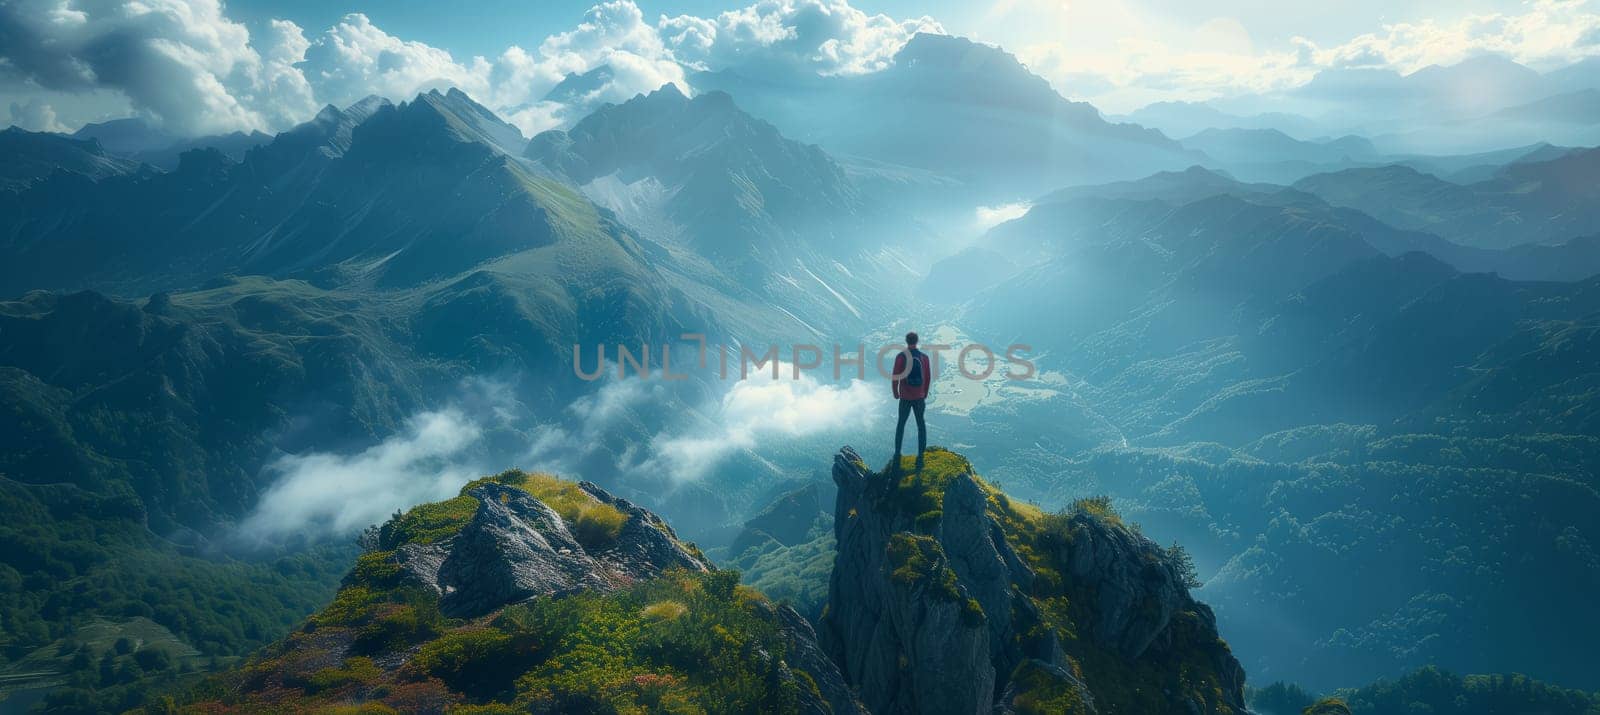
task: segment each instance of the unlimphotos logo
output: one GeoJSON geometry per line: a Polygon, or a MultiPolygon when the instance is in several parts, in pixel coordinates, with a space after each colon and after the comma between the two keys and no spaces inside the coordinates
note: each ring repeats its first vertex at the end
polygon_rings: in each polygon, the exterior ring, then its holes
{"type": "MultiPolygon", "coordinates": [[[[852,373],[858,379],[866,379],[869,354],[874,356],[871,362],[877,373],[886,379],[903,379],[911,364],[908,360],[898,375],[893,371],[894,357],[909,349],[904,343],[883,343],[870,353],[865,342],[850,346],[835,344],[829,348],[807,343],[791,344],[787,352],[775,343],[758,353],[748,345],[709,344],[704,333],[685,333],[679,339],[697,345],[694,363],[697,369],[705,370],[715,366],[718,380],[735,375],[741,380],[767,372],[774,381],[785,376],[796,379],[809,372],[829,368],[835,382],[852,373]]],[[[612,346],[612,359],[608,359],[607,345],[596,345],[594,358],[586,360],[583,346],[574,343],[572,350],[574,374],[581,380],[596,381],[606,377],[608,364],[614,364],[617,378],[626,378],[631,375],[646,379],[683,380],[691,376],[686,372],[675,372],[673,366],[674,346],[643,343],[634,346],[618,343],[612,346]],[[585,370],[585,364],[593,364],[593,370],[585,370]]],[[[1027,355],[1033,349],[1029,344],[1013,343],[998,351],[979,341],[960,345],[918,344],[915,349],[928,356],[933,375],[938,376],[944,356],[953,353],[958,375],[979,382],[990,379],[1003,367],[1002,377],[1009,380],[1029,380],[1037,374],[1036,366],[1027,355]]]]}

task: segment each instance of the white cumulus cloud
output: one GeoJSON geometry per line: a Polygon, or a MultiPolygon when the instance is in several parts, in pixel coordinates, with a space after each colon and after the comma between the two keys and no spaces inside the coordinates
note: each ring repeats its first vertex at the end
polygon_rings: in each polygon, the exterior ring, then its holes
{"type": "Polygon", "coordinates": [[[51,105],[36,98],[22,103],[14,102],[10,103],[9,108],[10,120],[12,124],[31,131],[52,132],[61,132],[67,129],[59,120],[56,113],[51,105]]]}
{"type": "Polygon", "coordinates": [[[1371,17],[1368,31],[1331,36],[1301,12],[1265,13],[1249,3],[1218,3],[1211,11],[1218,14],[1202,21],[1203,6],[1155,7],[1158,3],[1111,0],[1095,3],[1062,3],[1045,0],[1009,0],[997,4],[981,24],[989,35],[1012,47],[1030,68],[1049,79],[1067,96],[1087,99],[1112,112],[1124,111],[1153,101],[1196,100],[1291,89],[1308,83],[1321,69],[1378,68],[1405,74],[1430,65],[1450,65],[1480,54],[1498,54],[1539,69],[1553,69],[1600,53],[1600,3],[1595,0],[1536,0],[1524,3],[1505,2],[1499,12],[1473,12],[1448,2],[1403,9],[1416,18],[1386,23],[1381,18],[1395,7],[1367,5],[1337,9],[1343,27],[1357,24],[1350,16],[1371,17]],[[1249,19],[1256,29],[1253,33],[1239,18],[1249,19]]]}
{"type": "Polygon", "coordinates": [[[48,90],[77,92],[109,87],[125,95],[135,110],[176,132],[191,134],[272,127],[284,114],[303,118],[316,110],[291,66],[303,44],[287,26],[277,26],[254,46],[246,27],[227,18],[218,0],[147,0],[140,2],[45,0],[12,0],[0,4],[0,75],[9,81],[48,90]]]}
{"type": "Polygon", "coordinates": [[[344,106],[371,94],[403,100],[427,90],[457,87],[474,96],[483,96],[488,85],[489,62],[479,56],[460,64],[447,51],[420,42],[403,40],[380,29],[364,14],[351,13],[309,43],[299,66],[322,102],[344,106]]]}
{"type": "Polygon", "coordinates": [[[780,64],[828,74],[868,72],[883,67],[914,31],[941,31],[931,18],[903,20],[856,10],[844,0],[765,0],[709,18],[686,16],[647,18],[633,0],[606,0],[586,10],[573,28],[552,34],[533,47],[511,46],[494,56],[457,57],[444,48],[390,34],[362,13],[350,13],[326,29],[310,33],[291,21],[273,20],[254,38],[244,25],[229,19],[220,0],[9,0],[0,4],[0,82],[23,90],[9,95],[113,90],[126,96],[134,110],[176,134],[197,134],[250,129],[279,130],[312,116],[323,104],[347,105],[373,93],[400,102],[429,89],[459,88],[530,134],[568,122],[600,102],[620,102],[672,82],[689,91],[686,69],[721,68],[733,63],[780,64]],[[609,75],[562,105],[544,99],[568,74],[582,74],[603,66],[609,75]]]}
{"type": "Polygon", "coordinates": [[[661,31],[681,61],[702,67],[723,67],[742,64],[771,64],[801,66],[823,74],[855,74],[878,70],[888,65],[897,51],[917,32],[944,33],[942,25],[929,16],[898,20],[883,14],[868,14],[841,0],[764,0],[744,8],[727,11],[712,19],[684,16],[661,19],[661,31]]]}

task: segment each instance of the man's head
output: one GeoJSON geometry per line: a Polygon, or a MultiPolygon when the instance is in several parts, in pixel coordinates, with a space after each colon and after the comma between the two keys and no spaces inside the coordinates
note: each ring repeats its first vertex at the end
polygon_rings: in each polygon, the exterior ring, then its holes
{"type": "Polygon", "coordinates": [[[905,342],[908,347],[916,347],[920,338],[916,332],[912,331],[907,333],[905,336],[905,342]]]}

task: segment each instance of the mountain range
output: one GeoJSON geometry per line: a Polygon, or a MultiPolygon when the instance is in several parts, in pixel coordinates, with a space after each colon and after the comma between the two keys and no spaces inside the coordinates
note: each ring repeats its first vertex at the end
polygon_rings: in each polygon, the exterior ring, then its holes
{"type": "Polygon", "coordinates": [[[131,160],[150,164],[167,171],[175,168],[182,154],[193,149],[214,148],[235,161],[241,160],[248,150],[272,140],[272,136],[257,130],[246,132],[238,131],[218,136],[182,137],[167,133],[137,118],[128,118],[88,124],[73,132],[71,138],[97,140],[108,153],[131,160]]]}
{"type": "Polygon", "coordinates": [[[962,194],[990,197],[1032,193],[1090,178],[1133,178],[1157,170],[1187,166],[1199,157],[1162,134],[1140,126],[1107,122],[1091,104],[1069,101],[1003,49],[955,37],[923,33],[911,38],[884,71],[858,76],[794,76],[786,83],[766,75],[752,80],[736,66],[691,77],[694,87],[727,91],[758,116],[770,118],[789,136],[820,144],[841,157],[864,159],[862,171],[895,172],[900,167],[929,172],[954,181],[962,194]]]}
{"type": "MultiPolygon", "coordinates": [[[[1465,154],[1400,153],[1383,135],[1304,134],[1271,115],[1221,127],[1218,110],[1180,141],[1068,100],[1002,49],[958,38],[917,34],[882,72],[777,79],[733,66],[612,104],[593,97],[605,73],[571,74],[545,100],[594,107],[531,139],[456,88],[332,107],[283,134],[175,140],[136,122],[97,124],[74,137],[9,129],[0,138],[0,496],[6,507],[0,683],[58,687],[46,705],[61,711],[128,710],[155,692],[191,707],[583,708],[594,704],[812,711],[1245,712],[1246,682],[1290,681],[1324,693],[1439,665],[1460,672],[1526,672],[1566,687],[1597,688],[1587,652],[1600,628],[1585,600],[1600,584],[1595,544],[1600,244],[1597,150],[1533,141],[1465,154]],[[1041,370],[1026,382],[937,374],[928,408],[936,449],[922,471],[909,459],[874,472],[854,450],[817,460],[843,436],[877,448],[887,387],[825,379],[730,384],[693,369],[684,381],[629,379],[580,379],[595,349],[650,346],[658,373],[695,362],[691,334],[731,348],[892,342],[914,328],[931,344],[1027,345],[1041,370]],[[283,535],[250,530],[296,469],[329,482],[370,471],[382,485],[357,501],[404,500],[353,546],[337,502],[283,535]],[[488,465],[521,464],[590,478],[583,486],[518,470],[460,485],[488,465]],[[416,436],[429,415],[469,436],[454,452],[416,436]]],[[[1494,61],[1485,112],[1576,121],[1585,88],[1494,61]]],[[[1399,79],[1330,74],[1305,94],[1355,81],[1416,100],[1460,85],[1446,67],[1399,79]]]]}
{"type": "Polygon", "coordinates": [[[1123,119],[1183,137],[1209,129],[1276,129],[1303,141],[1354,134],[1366,137],[1384,154],[1448,154],[1473,153],[1540,142],[1584,146],[1600,144],[1600,113],[1596,113],[1591,94],[1600,87],[1592,58],[1544,74],[1498,54],[1480,54],[1451,65],[1432,65],[1404,74],[1386,68],[1324,68],[1303,86],[1204,102],[1158,102],[1128,113],[1123,119]]]}
{"type": "MultiPolygon", "coordinates": [[[[1548,650],[1566,628],[1588,631],[1596,624],[1573,622],[1570,601],[1502,628],[1483,624],[1465,641],[1444,634],[1448,623],[1513,608],[1537,574],[1593,580],[1597,563],[1583,555],[1569,562],[1533,511],[1485,519],[1469,509],[1443,514],[1426,505],[1457,497],[1473,503],[1524,494],[1540,511],[1583,503],[1560,522],[1597,506],[1586,464],[1595,419],[1585,395],[1600,369],[1586,346],[1594,329],[1596,280],[1590,273],[1575,282],[1521,282],[1490,274],[1465,273],[1415,248],[1426,234],[1400,230],[1293,189],[1235,182],[1199,168],[1142,181],[1066,190],[1035,204],[1025,216],[992,229],[980,244],[1018,264],[960,302],[955,321],[987,343],[1026,339],[1057,359],[1058,385],[1107,426],[1098,448],[1065,460],[1050,455],[1056,441],[1007,458],[996,471],[1014,490],[1025,477],[1055,499],[1100,489],[1137,503],[1157,520],[1189,523],[1173,532],[1214,575],[1203,592],[1223,604],[1218,622],[1241,653],[1274,651],[1275,658],[1244,659],[1248,671],[1269,678],[1287,673],[1317,685],[1378,677],[1377,663],[1471,668],[1470,662],[1539,663],[1539,671],[1578,678],[1573,650],[1548,650]],[[1375,568],[1389,558],[1385,589],[1323,598],[1315,583],[1327,574],[1375,568]],[[1446,553],[1491,532],[1498,544],[1467,559],[1489,573],[1519,575],[1465,586],[1446,553]],[[1571,461],[1560,467],[1511,455],[1572,439],[1571,461]],[[1342,520],[1371,525],[1389,519],[1405,523],[1352,546],[1342,520]],[[1360,490],[1329,500],[1292,501],[1300,490],[1360,490]],[[1457,486],[1444,474],[1476,469],[1472,487],[1457,486]],[[1393,489],[1404,489],[1404,500],[1384,502],[1393,489]],[[1469,444],[1473,457],[1448,456],[1469,444]]],[[[1526,250],[1498,256],[1512,267],[1526,250]]],[[[1549,582],[1540,591],[1571,592],[1549,582]]]]}
{"type": "Polygon", "coordinates": [[[1429,231],[1458,244],[1484,248],[1507,248],[1525,244],[1554,244],[1600,232],[1600,219],[1593,210],[1600,191],[1592,178],[1600,168],[1600,150],[1591,149],[1566,153],[1543,161],[1518,161],[1507,165],[1490,178],[1462,186],[1403,166],[1350,170],[1308,177],[1295,183],[1295,188],[1317,195],[1333,204],[1359,209],[1397,227],[1429,231]]]}

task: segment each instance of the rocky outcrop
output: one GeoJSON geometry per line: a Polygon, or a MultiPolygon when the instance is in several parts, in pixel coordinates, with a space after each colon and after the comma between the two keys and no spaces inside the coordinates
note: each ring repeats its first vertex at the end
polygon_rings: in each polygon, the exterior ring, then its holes
{"type": "Polygon", "coordinates": [[[513,470],[471,481],[454,498],[410,508],[362,535],[363,549],[331,603],[297,630],[190,696],[185,712],[480,712],[751,712],[814,715],[869,715],[800,613],[739,584],[739,573],[712,567],[693,544],[680,540],[659,517],[592,484],[513,470]]]}
{"type": "Polygon", "coordinates": [[[780,629],[791,643],[784,660],[795,668],[807,673],[816,682],[819,698],[812,699],[809,693],[802,691],[803,705],[807,714],[864,715],[868,713],[833,662],[818,644],[817,636],[810,622],[788,605],[779,605],[774,608],[780,629]]]}
{"type": "MultiPolygon", "coordinates": [[[[583,494],[622,513],[626,518],[615,538],[602,546],[585,548],[559,513],[525,490],[487,480],[464,492],[478,503],[469,522],[456,534],[431,544],[399,544],[392,557],[408,582],[422,586],[438,596],[441,612],[454,618],[475,618],[528,599],[586,590],[613,591],[675,569],[704,572],[713,569],[693,547],[679,540],[669,526],[656,515],[587,481],[577,485],[583,494]]],[[[793,670],[803,671],[816,688],[798,687],[803,712],[816,715],[867,715],[833,662],[822,652],[810,623],[788,606],[772,606],[771,615],[789,645],[778,670],[783,678],[794,679],[793,670]]]]}
{"type": "Polygon", "coordinates": [[[835,457],[833,476],[838,486],[835,528],[838,550],[830,587],[829,606],[823,620],[823,642],[873,713],[973,713],[987,711],[993,703],[997,676],[994,653],[1005,650],[1004,661],[1017,658],[996,634],[1009,631],[1010,588],[1008,564],[1016,559],[999,553],[1005,546],[992,540],[987,522],[976,526],[973,513],[982,514],[982,506],[968,503],[975,490],[953,489],[946,493],[951,515],[950,545],[913,534],[914,516],[880,507],[888,498],[889,481],[872,474],[854,451],[846,448],[835,457]]]}
{"type": "Polygon", "coordinates": [[[874,713],[1122,712],[1137,706],[1141,712],[1243,713],[1243,670],[1217,637],[1211,610],[1190,597],[1181,574],[1159,546],[1110,520],[1087,514],[1050,515],[1012,510],[1003,495],[985,486],[961,457],[940,450],[929,454],[929,475],[919,473],[903,482],[871,471],[854,451],[846,447],[834,458],[833,477],[838,486],[835,520],[837,553],[826,611],[820,626],[822,642],[865,705],[874,713]],[[1132,684],[1143,699],[1135,703],[1124,678],[1137,672],[1149,682],[1132,684]],[[1208,692],[1196,695],[1178,686],[1190,681],[1203,682],[1208,692]],[[1041,585],[1033,563],[1049,570],[1051,583],[1041,585]],[[1186,675],[1182,663],[1202,662],[1207,667],[1186,675]],[[1097,693],[1094,677],[1102,677],[1103,694],[1097,693]],[[1040,606],[1050,598],[1049,614],[1040,606]]]}
{"type": "Polygon", "coordinates": [[[410,579],[439,594],[441,611],[452,617],[474,617],[529,598],[580,589],[609,590],[653,576],[670,567],[704,571],[710,566],[683,546],[657,517],[588,483],[580,485],[590,496],[619,508],[628,518],[614,543],[591,554],[580,545],[559,513],[523,490],[487,481],[466,493],[479,503],[470,521],[456,536],[431,544],[404,544],[396,550],[395,559],[410,579]]]}
{"type": "Polygon", "coordinates": [[[598,501],[615,507],[628,518],[617,537],[609,546],[593,553],[598,561],[605,565],[608,572],[631,582],[654,576],[665,570],[679,568],[702,571],[709,568],[707,561],[697,552],[678,539],[672,529],[657,515],[622,498],[614,496],[592,482],[584,481],[579,483],[579,488],[598,501]]]}
{"type": "Polygon", "coordinates": [[[1348,705],[1342,701],[1335,699],[1324,699],[1308,707],[1303,710],[1303,715],[1352,715],[1352,712],[1348,705]]]}

